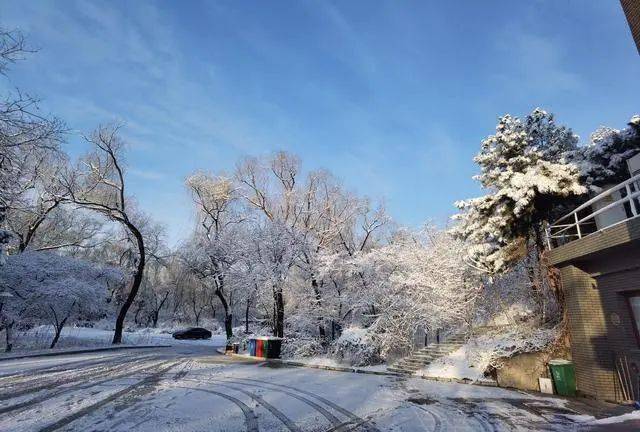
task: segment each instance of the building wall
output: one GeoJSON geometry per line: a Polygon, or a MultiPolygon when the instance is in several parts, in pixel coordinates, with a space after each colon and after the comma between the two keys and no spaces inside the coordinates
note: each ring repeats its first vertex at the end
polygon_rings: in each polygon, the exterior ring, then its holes
{"type": "MultiPolygon", "coordinates": [[[[640,290],[640,270],[639,266],[640,248],[634,242],[623,247],[606,250],[588,260],[576,262],[561,267],[561,274],[565,295],[573,361],[576,367],[577,386],[580,393],[604,400],[615,401],[623,400],[614,360],[625,356],[632,365],[636,363],[640,366],[640,352],[634,329],[634,322],[625,295],[632,291],[640,290]]],[[[634,384],[637,389],[638,374],[634,373],[634,384]]]]}
{"type": "Polygon", "coordinates": [[[631,32],[639,52],[640,54],[640,1],[636,0],[621,0],[622,7],[624,11],[628,21],[631,32]]]}
{"type": "Polygon", "coordinates": [[[604,313],[601,308],[602,300],[596,282],[589,274],[574,266],[567,266],[561,269],[561,275],[565,294],[571,345],[572,357],[576,370],[576,379],[579,392],[599,399],[610,400],[615,400],[615,393],[612,383],[612,364],[608,365],[602,355],[603,351],[609,351],[601,344],[606,338],[607,333],[604,313]]]}

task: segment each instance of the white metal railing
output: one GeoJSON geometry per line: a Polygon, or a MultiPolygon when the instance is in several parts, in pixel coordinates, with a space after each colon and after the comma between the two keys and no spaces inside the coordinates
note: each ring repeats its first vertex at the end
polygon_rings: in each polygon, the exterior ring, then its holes
{"type": "Polygon", "coordinates": [[[562,217],[549,226],[547,230],[547,238],[549,249],[574,240],[581,238],[636,217],[640,216],[640,173],[623,182],[601,193],[578,207],[570,213],[562,217]],[[612,199],[614,201],[599,208],[597,207],[612,199]]]}

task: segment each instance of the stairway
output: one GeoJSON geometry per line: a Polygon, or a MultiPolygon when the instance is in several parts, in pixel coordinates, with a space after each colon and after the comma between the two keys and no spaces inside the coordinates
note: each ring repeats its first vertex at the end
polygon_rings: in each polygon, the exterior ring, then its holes
{"type": "Polygon", "coordinates": [[[454,335],[442,343],[438,344],[434,343],[416,351],[409,356],[392,365],[387,368],[388,371],[401,374],[410,375],[414,374],[416,371],[425,367],[435,360],[448,354],[456,350],[465,344],[466,340],[465,335],[454,335]]]}

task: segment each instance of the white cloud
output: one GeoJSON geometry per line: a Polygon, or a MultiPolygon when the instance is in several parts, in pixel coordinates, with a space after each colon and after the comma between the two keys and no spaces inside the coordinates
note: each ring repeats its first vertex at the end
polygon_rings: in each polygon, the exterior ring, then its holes
{"type": "Polygon", "coordinates": [[[148,180],[160,180],[166,178],[165,174],[157,171],[130,168],[127,172],[137,177],[148,180]]]}
{"type": "Polygon", "coordinates": [[[565,59],[570,50],[558,41],[551,38],[524,31],[519,28],[509,27],[501,34],[497,44],[499,51],[506,60],[504,63],[496,62],[496,67],[503,67],[503,69],[494,75],[512,90],[520,93],[529,95],[533,92],[539,95],[553,94],[559,92],[570,92],[582,89],[585,84],[579,73],[570,69],[565,59]]]}

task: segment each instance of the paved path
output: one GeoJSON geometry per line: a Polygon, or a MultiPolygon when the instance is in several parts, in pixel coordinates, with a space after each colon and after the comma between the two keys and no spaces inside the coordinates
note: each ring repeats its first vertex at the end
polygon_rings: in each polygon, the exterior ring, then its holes
{"type": "Polygon", "coordinates": [[[273,367],[261,362],[240,361],[219,355],[209,346],[179,346],[171,348],[94,353],[1,362],[0,367],[0,430],[13,431],[246,431],[458,431],[546,430],[559,431],[583,430],[573,411],[557,398],[543,398],[508,390],[384,376],[353,374],[302,368],[273,367]]]}

